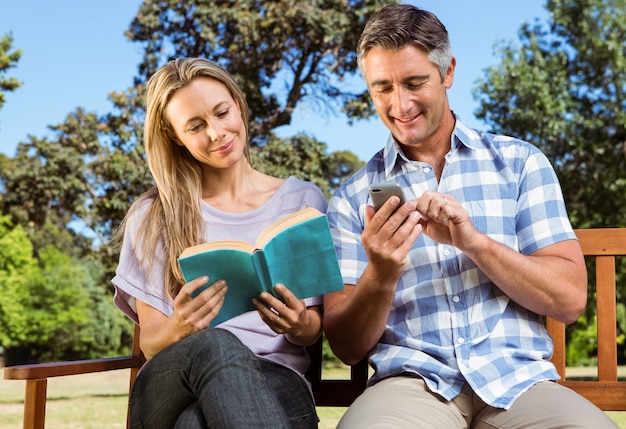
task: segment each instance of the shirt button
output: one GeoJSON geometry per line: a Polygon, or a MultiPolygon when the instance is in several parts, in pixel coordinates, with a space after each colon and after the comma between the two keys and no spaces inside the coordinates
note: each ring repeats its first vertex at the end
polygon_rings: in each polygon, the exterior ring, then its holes
{"type": "Polygon", "coordinates": [[[449,256],[451,253],[450,249],[446,249],[444,252],[445,257],[446,256],[449,256]]]}
{"type": "Polygon", "coordinates": [[[452,298],[453,302],[458,303],[460,300],[461,299],[457,296],[455,296],[452,298]]]}
{"type": "Polygon", "coordinates": [[[426,167],[423,169],[424,173],[429,173],[431,169],[428,167],[426,167]]]}
{"type": "Polygon", "coordinates": [[[459,344],[464,344],[465,340],[464,338],[459,338],[458,341],[459,344]]]}

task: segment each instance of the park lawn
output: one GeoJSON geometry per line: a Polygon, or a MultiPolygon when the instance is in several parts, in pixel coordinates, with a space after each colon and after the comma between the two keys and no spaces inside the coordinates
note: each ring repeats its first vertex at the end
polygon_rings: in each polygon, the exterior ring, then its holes
{"type": "MultiPolygon", "coordinates": [[[[119,370],[102,373],[54,378],[48,380],[48,398],[46,412],[46,429],[80,429],[125,428],[127,405],[128,382],[129,370],[119,370]]],[[[0,429],[22,429],[23,403],[25,382],[0,378],[0,429]]],[[[346,408],[321,407],[317,409],[321,420],[319,429],[334,429],[346,408]]]]}
{"type": "MultiPolygon", "coordinates": [[[[81,429],[124,428],[127,404],[128,370],[119,370],[102,373],[56,378],[50,379],[48,383],[48,401],[46,417],[46,429],[81,429]]],[[[0,429],[22,429],[24,382],[0,379],[0,429]]],[[[319,429],[334,429],[346,408],[318,407],[318,413],[321,421],[319,429]]],[[[626,412],[608,412],[607,414],[618,424],[619,428],[626,429],[626,412]]],[[[328,371],[327,378],[342,378],[343,370],[328,371]]]]}

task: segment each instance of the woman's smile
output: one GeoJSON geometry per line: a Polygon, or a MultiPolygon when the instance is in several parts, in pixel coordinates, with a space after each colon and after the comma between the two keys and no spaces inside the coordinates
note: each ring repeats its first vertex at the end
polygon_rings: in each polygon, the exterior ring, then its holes
{"type": "Polygon", "coordinates": [[[206,152],[211,153],[217,153],[222,154],[230,152],[234,146],[234,139],[232,139],[232,140],[225,144],[215,149],[209,150],[206,152]]]}

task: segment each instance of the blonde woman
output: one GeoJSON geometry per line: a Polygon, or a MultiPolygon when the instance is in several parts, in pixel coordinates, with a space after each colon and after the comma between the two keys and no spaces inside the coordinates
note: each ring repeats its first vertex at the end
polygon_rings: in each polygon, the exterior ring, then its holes
{"type": "Polygon", "coordinates": [[[258,310],[240,315],[213,328],[208,326],[219,312],[230,285],[219,279],[197,278],[185,284],[177,264],[177,258],[184,248],[204,242],[222,239],[238,239],[253,243],[261,230],[278,218],[308,206],[326,211],[326,199],[318,187],[294,178],[280,179],[263,174],[252,167],[249,158],[248,125],[249,113],[245,98],[232,76],[218,65],[205,59],[185,58],[171,61],[156,72],[148,82],[146,118],[144,128],[146,154],[156,187],[135,202],[126,217],[119,238],[122,242],[119,265],[112,281],[116,290],[115,303],[129,317],[141,326],[141,347],[148,360],[139,375],[131,395],[130,427],[161,428],[316,428],[318,420],[311,393],[303,375],[309,363],[304,347],[315,342],[321,334],[320,297],[298,301],[286,285],[275,285],[284,302],[263,293],[254,302],[258,310]],[[206,284],[206,289],[192,299],[192,293],[206,284]],[[271,309],[278,309],[279,318],[271,309]]]}

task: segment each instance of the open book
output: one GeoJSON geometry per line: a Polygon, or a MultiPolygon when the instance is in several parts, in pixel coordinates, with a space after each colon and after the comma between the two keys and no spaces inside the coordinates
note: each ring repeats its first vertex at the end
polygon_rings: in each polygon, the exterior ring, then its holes
{"type": "Polygon", "coordinates": [[[188,282],[202,275],[209,275],[209,285],[220,279],[225,279],[229,287],[222,310],[210,325],[214,326],[240,314],[256,309],[250,300],[265,291],[277,296],[272,287],[277,283],[283,283],[299,299],[322,295],[326,293],[343,289],[343,283],[326,215],[314,208],[305,208],[278,220],[264,229],[259,236],[255,245],[243,241],[225,240],[205,243],[185,249],[178,260],[184,279],[188,282]]]}

